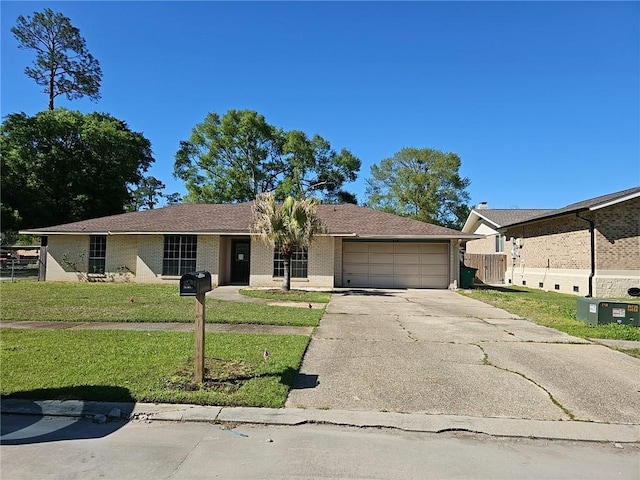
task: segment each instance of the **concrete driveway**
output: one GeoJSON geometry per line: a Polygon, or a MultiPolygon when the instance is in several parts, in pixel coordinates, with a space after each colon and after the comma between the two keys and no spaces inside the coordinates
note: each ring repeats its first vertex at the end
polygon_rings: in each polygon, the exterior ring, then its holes
{"type": "Polygon", "coordinates": [[[452,291],[440,290],[344,290],[334,294],[319,327],[314,334],[295,385],[288,398],[287,407],[299,407],[498,417],[544,420],[578,420],[600,422],[640,424],[640,360],[608,348],[536,324],[452,291]]]}

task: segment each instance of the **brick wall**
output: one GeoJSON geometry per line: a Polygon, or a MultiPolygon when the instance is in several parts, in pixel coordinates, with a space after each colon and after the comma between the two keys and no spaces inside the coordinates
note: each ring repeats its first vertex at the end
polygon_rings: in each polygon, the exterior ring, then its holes
{"type": "MultiPolygon", "coordinates": [[[[334,239],[330,237],[316,237],[308,249],[308,260],[307,279],[291,278],[291,284],[293,288],[305,288],[309,287],[320,288],[332,288],[334,280],[334,239]]],[[[281,287],[282,279],[273,277],[273,249],[256,239],[252,239],[251,246],[250,285],[254,287],[281,287]]]]}
{"type": "Polygon", "coordinates": [[[596,264],[598,270],[640,270],[640,197],[629,201],[592,212],[596,230],[595,240],[596,244],[596,264]]]}
{"type": "Polygon", "coordinates": [[[88,267],[89,235],[54,235],[48,237],[46,281],[79,281],[84,277],[63,261],[66,258],[68,262],[75,262],[77,271],[86,272],[88,267]]]}

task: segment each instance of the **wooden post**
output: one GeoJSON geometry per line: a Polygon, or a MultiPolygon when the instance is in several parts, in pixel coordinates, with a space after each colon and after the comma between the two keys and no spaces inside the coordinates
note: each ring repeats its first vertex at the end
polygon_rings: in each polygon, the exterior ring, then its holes
{"type": "Polygon", "coordinates": [[[203,383],[204,379],[205,337],[205,293],[196,294],[195,315],[195,360],[194,379],[195,383],[203,383]]]}

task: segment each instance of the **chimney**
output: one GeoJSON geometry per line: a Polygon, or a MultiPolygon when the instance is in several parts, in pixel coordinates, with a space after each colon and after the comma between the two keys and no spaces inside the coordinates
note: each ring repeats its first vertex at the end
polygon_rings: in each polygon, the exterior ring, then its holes
{"type": "Polygon", "coordinates": [[[480,202],[477,206],[477,210],[481,210],[488,209],[488,203],[486,202],[480,202]]]}

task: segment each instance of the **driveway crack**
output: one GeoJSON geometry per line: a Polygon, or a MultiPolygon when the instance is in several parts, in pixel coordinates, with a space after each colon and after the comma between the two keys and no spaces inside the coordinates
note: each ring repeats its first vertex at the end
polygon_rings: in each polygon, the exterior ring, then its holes
{"type": "Polygon", "coordinates": [[[410,331],[404,326],[400,320],[400,315],[394,315],[394,318],[397,323],[400,327],[406,334],[409,339],[416,342],[418,341],[418,339],[414,337],[410,331]]]}
{"type": "Polygon", "coordinates": [[[483,359],[482,361],[483,365],[487,365],[506,372],[518,375],[534,385],[539,388],[547,394],[552,403],[568,416],[570,420],[576,420],[575,415],[558,401],[551,392],[541,385],[532,379],[528,377],[520,372],[501,367],[492,363],[489,359],[487,352],[483,349],[481,345],[477,344],[470,344],[479,348],[483,354],[483,359]]]}

